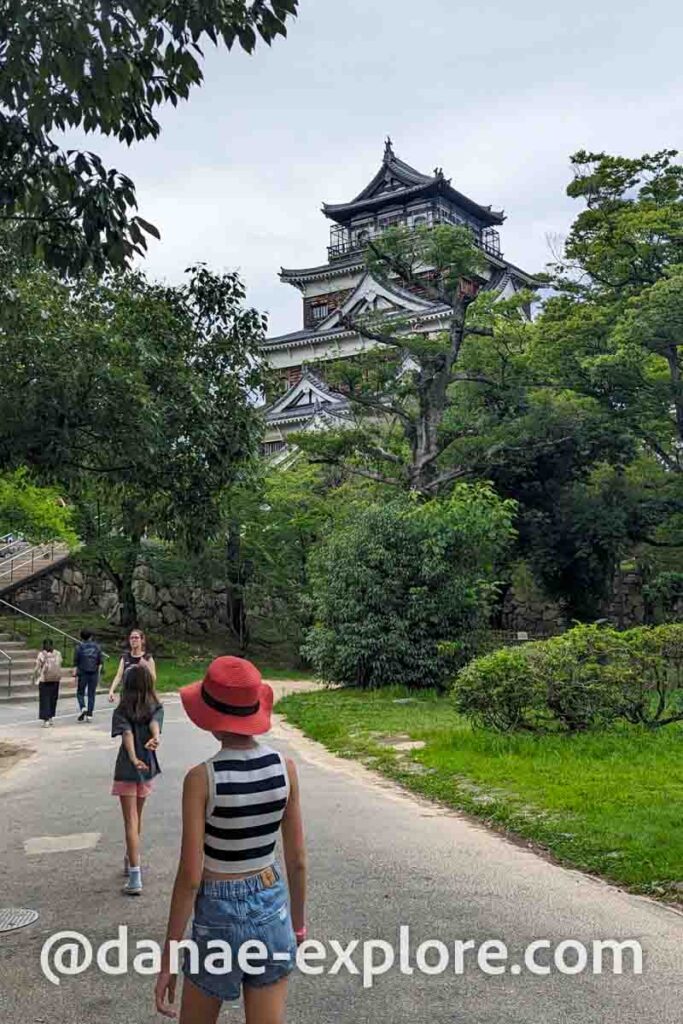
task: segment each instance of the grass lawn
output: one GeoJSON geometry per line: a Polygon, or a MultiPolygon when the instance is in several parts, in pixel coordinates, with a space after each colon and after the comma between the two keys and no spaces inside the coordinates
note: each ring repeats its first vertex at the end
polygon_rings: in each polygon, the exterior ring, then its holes
{"type": "MultiPolygon", "coordinates": [[[[246,657],[255,663],[266,680],[313,679],[312,673],[298,666],[292,652],[284,645],[254,643],[251,650],[244,654],[225,636],[210,635],[194,638],[166,632],[147,631],[149,646],[154,655],[157,666],[159,692],[167,692],[200,678],[211,660],[220,654],[231,654],[246,657]]],[[[90,628],[108,656],[105,662],[104,681],[109,682],[114,676],[120,655],[125,645],[127,632],[96,613],[91,612],[45,616],[44,621],[77,639],[82,628],[90,628]]],[[[64,666],[69,667],[73,661],[74,643],[69,640],[61,641],[42,625],[31,620],[14,616],[0,615],[0,631],[17,631],[31,648],[39,649],[45,636],[50,636],[64,655],[64,666]]]]}
{"type": "Polygon", "coordinates": [[[351,690],[329,690],[286,696],[277,707],[294,724],[338,754],[360,760],[416,792],[484,819],[487,823],[534,842],[565,863],[645,893],[683,902],[683,727],[671,726],[655,732],[623,727],[606,733],[569,736],[500,735],[471,728],[455,711],[446,698],[394,689],[367,693],[351,690]],[[396,751],[390,744],[408,739],[425,741],[422,749],[396,751]]]}

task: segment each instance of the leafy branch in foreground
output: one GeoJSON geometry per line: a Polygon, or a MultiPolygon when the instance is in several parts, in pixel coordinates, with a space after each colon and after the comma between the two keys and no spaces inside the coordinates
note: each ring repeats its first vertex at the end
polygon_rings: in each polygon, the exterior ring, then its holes
{"type": "Polygon", "coordinates": [[[0,0],[0,221],[14,225],[25,251],[38,256],[62,272],[78,273],[88,266],[101,273],[106,267],[127,267],[133,255],[145,253],[147,235],[159,236],[155,228],[134,212],[137,206],[133,181],[115,170],[106,168],[95,153],[61,149],[51,133],[75,128],[113,136],[127,144],[160,135],[155,110],[166,101],[176,105],[201,83],[205,42],[252,52],[259,38],[269,44],[278,36],[285,36],[287,19],[296,15],[299,0],[147,0],[143,3],[119,0],[0,0]]]}

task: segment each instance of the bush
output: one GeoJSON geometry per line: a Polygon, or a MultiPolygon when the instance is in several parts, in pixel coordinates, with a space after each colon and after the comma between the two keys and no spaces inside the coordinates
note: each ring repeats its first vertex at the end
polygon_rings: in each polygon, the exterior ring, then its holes
{"type": "Polygon", "coordinates": [[[622,633],[610,628],[593,625],[580,625],[560,636],[552,638],[542,644],[542,668],[547,684],[546,706],[559,727],[571,733],[608,725],[618,717],[622,706],[621,691],[624,675],[629,670],[629,652],[622,633]]]}
{"type": "Polygon", "coordinates": [[[608,726],[620,717],[632,723],[656,727],[683,720],[683,623],[655,627],[643,627],[623,632],[606,627],[580,625],[560,636],[522,647],[502,649],[474,660],[459,673],[454,685],[454,699],[459,711],[476,722],[501,731],[516,729],[578,732],[608,726]]]}
{"type": "Polygon", "coordinates": [[[520,729],[534,730],[540,727],[548,717],[546,706],[546,688],[542,672],[537,671],[537,664],[533,657],[541,645],[534,644],[524,647],[511,647],[498,649],[471,662],[458,674],[455,692],[456,705],[459,711],[479,724],[501,731],[520,729]]]}
{"type": "Polygon", "coordinates": [[[630,670],[622,685],[622,716],[632,723],[658,727],[683,720],[683,623],[675,623],[653,627],[641,627],[630,630],[623,634],[629,650],[630,670]]]}
{"type": "Polygon", "coordinates": [[[472,653],[471,644],[485,622],[494,588],[494,562],[510,538],[513,503],[501,501],[489,487],[460,485],[448,499],[420,503],[406,494],[382,505],[374,504],[357,510],[340,526],[335,529],[309,562],[314,622],[302,651],[324,681],[369,687],[398,683],[411,687],[442,686],[472,653]]]}

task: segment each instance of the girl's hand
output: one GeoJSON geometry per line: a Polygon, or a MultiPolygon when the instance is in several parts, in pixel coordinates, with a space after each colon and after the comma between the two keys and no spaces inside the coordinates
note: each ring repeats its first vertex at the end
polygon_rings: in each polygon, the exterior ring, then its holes
{"type": "Polygon", "coordinates": [[[155,999],[157,1011],[164,1016],[170,1018],[177,1018],[177,1011],[172,1007],[175,1000],[175,995],[177,979],[176,975],[162,969],[157,979],[155,990],[155,999]]]}
{"type": "Polygon", "coordinates": [[[111,691],[109,691],[108,697],[109,703],[113,703],[115,699],[114,693],[111,691]]]}
{"type": "Polygon", "coordinates": [[[138,759],[134,759],[132,763],[137,770],[143,772],[149,772],[149,766],[143,761],[138,759]]]}
{"type": "Polygon", "coordinates": [[[145,749],[150,750],[154,750],[158,749],[160,741],[158,737],[152,736],[145,744],[145,749]]]}

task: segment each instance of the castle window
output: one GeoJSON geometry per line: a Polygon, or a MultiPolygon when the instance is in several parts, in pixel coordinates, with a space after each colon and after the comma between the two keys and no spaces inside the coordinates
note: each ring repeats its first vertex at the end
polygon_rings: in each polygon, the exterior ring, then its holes
{"type": "Polygon", "coordinates": [[[283,450],[286,446],[285,440],[279,440],[275,441],[263,442],[263,454],[267,456],[272,455],[283,450]]]}
{"type": "Polygon", "coordinates": [[[313,321],[322,321],[329,315],[329,307],[328,303],[324,303],[312,306],[311,313],[313,321]]]}

